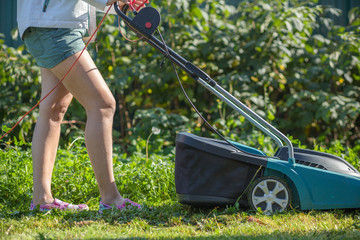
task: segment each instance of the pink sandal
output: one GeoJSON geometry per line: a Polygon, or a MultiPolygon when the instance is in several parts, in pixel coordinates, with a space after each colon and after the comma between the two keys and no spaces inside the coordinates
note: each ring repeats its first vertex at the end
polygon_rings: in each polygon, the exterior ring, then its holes
{"type": "MultiPolygon", "coordinates": [[[[85,210],[89,210],[89,207],[85,204],[74,205],[69,203],[67,203],[55,198],[53,203],[50,204],[40,205],[39,210],[42,211],[48,211],[52,209],[66,210],[79,211],[85,210]]],[[[34,204],[33,205],[33,201],[31,201],[30,209],[31,211],[35,209],[38,206],[34,204]]]]}
{"type": "MultiPolygon", "coordinates": [[[[131,199],[126,198],[122,204],[120,205],[114,205],[118,210],[129,209],[133,207],[140,209],[141,209],[141,205],[130,200],[131,199]]],[[[100,200],[99,207],[99,213],[101,213],[105,210],[111,209],[114,207],[109,205],[108,205],[104,203],[100,200]]]]}

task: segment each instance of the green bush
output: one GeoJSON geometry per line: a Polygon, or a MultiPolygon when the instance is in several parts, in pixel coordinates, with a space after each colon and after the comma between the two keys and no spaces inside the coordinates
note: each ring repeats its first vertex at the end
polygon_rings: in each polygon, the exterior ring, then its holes
{"type": "MultiPolygon", "coordinates": [[[[226,4],[222,1],[177,1],[169,2],[153,1],[151,5],[160,10],[162,18],[161,29],[169,46],[200,67],[238,98],[283,131],[306,144],[311,144],[314,140],[325,144],[337,140],[349,146],[358,145],[359,107],[360,102],[359,95],[359,22],[357,18],[358,9],[352,9],[349,26],[343,27],[335,26],[331,20],[325,17],[328,11],[339,15],[339,10],[316,5],[312,2],[294,1],[290,4],[285,0],[271,1],[240,2],[236,4],[226,4]]],[[[103,27],[99,39],[102,44],[97,60],[117,97],[121,111],[117,117],[122,119],[122,137],[129,134],[127,126],[137,126],[137,132],[147,131],[134,123],[136,109],[141,108],[165,108],[167,113],[175,113],[186,116],[190,121],[185,124],[185,128],[197,133],[208,135],[206,128],[201,127],[202,122],[191,111],[182,94],[169,63],[161,71],[159,65],[164,56],[142,42],[134,44],[127,42],[120,37],[114,23],[114,17],[108,17],[109,24],[103,27]]],[[[215,97],[194,83],[185,73],[181,78],[187,92],[200,110],[221,132],[238,140],[247,140],[249,133],[254,130],[235,113],[221,103],[217,102],[215,97]]],[[[128,138],[135,138],[139,135],[128,138]]]]}
{"type": "MultiPolygon", "coordinates": [[[[39,68],[35,66],[33,58],[29,55],[23,54],[24,46],[15,49],[4,44],[4,40],[0,38],[0,86],[1,90],[0,97],[0,122],[2,127],[7,125],[6,129],[11,127],[27,112],[36,104],[40,97],[39,68]]],[[[16,136],[20,139],[25,139],[30,140],[32,129],[37,117],[37,109],[28,115],[19,125],[12,134],[12,136],[16,136]]],[[[5,134],[4,130],[1,135],[5,134]]]]}
{"type": "MultiPolygon", "coordinates": [[[[214,0],[208,1],[189,1],[175,0],[168,2],[155,0],[150,3],[161,12],[162,19],[160,28],[168,45],[187,59],[201,68],[232,94],[286,134],[300,140],[303,144],[310,145],[315,141],[319,144],[327,145],[334,141],[350,147],[359,146],[360,106],[360,74],[359,9],[355,8],[350,12],[348,26],[336,26],[328,14],[342,14],[336,9],[317,5],[312,1],[287,1],[283,0],[233,1],[214,0]]],[[[116,99],[118,106],[114,123],[114,142],[123,146],[123,151],[132,152],[148,138],[152,127],[159,127],[163,133],[153,137],[158,143],[152,147],[151,152],[169,151],[166,146],[173,147],[176,131],[189,131],[206,136],[213,136],[203,124],[202,120],[193,112],[182,93],[168,60],[159,68],[164,56],[142,41],[131,43],[125,40],[119,33],[115,16],[108,16],[98,35],[99,53],[93,45],[89,49],[116,99]]],[[[20,55],[21,50],[10,49],[2,45],[1,72],[4,95],[1,99],[0,118],[3,124],[10,125],[33,103],[39,99],[38,73],[28,55],[20,55]],[[30,85],[32,90],[26,90],[30,85]]],[[[185,74],[180,71],[181,80],[190,98],[207,119],[223,134],[237,141],[258,144],[252,133],[254,129],[249,123],[185,74]]],[[[75,102],[68,111],[65,120],[72,120],[62,130],[67,139],[63,140],[62,145],[81,134],[86,116],[80,105],[75,102]]],[[[17,134],[27,137],[37,112],[25,119],[17,134]]],[[[136,38],[132,32],[123,30],[131,38],[136,38]]]]}

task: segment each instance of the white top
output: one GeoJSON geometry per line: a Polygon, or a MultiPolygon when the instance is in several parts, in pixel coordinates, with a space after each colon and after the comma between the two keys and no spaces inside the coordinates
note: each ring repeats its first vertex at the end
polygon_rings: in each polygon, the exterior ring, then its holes
{"type": "Polygon", "coordinates": [[[29,27],[59,28],[88,28],[89,14],[90,7],[89,4],[104,11],[106,6],[107,0],[17,0],[17,20],[20,37],[22,38],[24,31],[29,27]]]}

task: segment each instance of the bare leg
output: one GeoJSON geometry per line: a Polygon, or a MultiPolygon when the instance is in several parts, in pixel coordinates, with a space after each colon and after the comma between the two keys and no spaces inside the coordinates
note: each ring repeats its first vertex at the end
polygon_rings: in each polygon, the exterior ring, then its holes
{"type": "MultiPolygon", "coordinates": [[[[84,106],[87,113],[87,120],[85,134],[85,139],[88,153],[92,164],[102,200],[105,204],[121,204],[124,200],[117,189],[113,173],[112,158],[112,130],[113,118],[115,110],[115,100],[111,92],[91,58],[87,51],[85,51],[73,69],[63,82],[64,87],[84,106]]],[[[60,79],[63,77],[80,53],[77,53],[51,69],[51,72],[60,79]]]]}
{"type": "MultiPolygon", "coordinates": [[[[39,117],[37,121],[33,136],[32,145],[33,169],[33,191],[34,189],[33,198],[34,204],[45,204],[53,202],[53,197],[51,193],[51,177],[54,165],[60,134],[60,125],[64,115],[72,99],[72,95],[66,90],[61,83],[40,105],[39,117]]],[[[42,83],[42,95],[46,94],[58,83],[59,79],[48,70],[43,68],[41,69],[42,83]]]]}

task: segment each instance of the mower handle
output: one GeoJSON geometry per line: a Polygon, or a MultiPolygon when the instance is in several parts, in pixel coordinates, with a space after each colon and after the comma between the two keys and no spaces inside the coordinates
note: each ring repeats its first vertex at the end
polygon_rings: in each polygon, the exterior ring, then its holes
{"type": "Polygon", "coordinates": [[[292,143],[286,136],[236,98],[220,86],[207,74],[202,70],[181,56],[173,50],[169,48],[160,40],[153,36],[153,33],[157,30],[160,23],[160,14],[155,8],[149,7],[145,7],[138,12],[134,12],[135,17],[132,19],[125,14],[129,7],[125,5],[122,11],[116,3],[114,3],[114,8],[119,17],[121,17],[127,26],[138,35],[140,35],[143,39],[145,41],[162,53],[173,62],[181,68],[202,85],[220,98],[228,104],[275,141],[279,147],[283,146],[281,140],[283,140],[289,149],[289,157],[288,162],[293,165],[295,165],[294,150],[292,143]]]}

